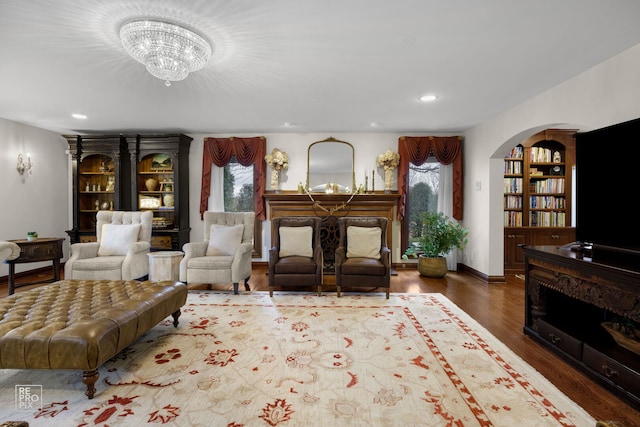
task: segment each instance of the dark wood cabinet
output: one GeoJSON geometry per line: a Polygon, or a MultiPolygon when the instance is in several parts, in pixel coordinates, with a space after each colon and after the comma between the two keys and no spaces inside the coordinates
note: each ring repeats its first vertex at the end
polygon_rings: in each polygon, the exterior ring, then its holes
{"type": "Polygon", "coordinates": [[[504,274],[520,274],[524,272],[525,264],[524,254],[521,247],[524,245],[563,245],[569,243],[574,242],[576,237],[576,231],[574,227],[505,227],[504,232],[504,274]]]}
{"type": "Polygon", "coordinates": [[[130,174],[127,147],[127,136],[121,135],[63,135],[68,142],[72,166],[72,183],[73,205],[72,209],[73,223],[72,229],[67,230],[71,243],[83,242],[96,240],[96,214],[98,210],[129,210],[129,187],[126,183],[130,174]]]}
{"type": "Polygon", "coordinates": [[[525,244],[530,240],[528,230],[521,227],[512,227],[504,229],[504,274],[516,274],[524,271],[524,255],[520,247],[525,244]]]}
{"type": "Polygon", "coordinates": [[[528,244],[535,245],[562,245],[576,241],[575,240],[575,227],[552,227],[550,228],[545,228],[541,230],[537,228],[531,228],[532,234],[531,239],[528,239],[528,244]]]}
{"type": "Polygon", "coordinates": [[[96,240],[96,214],[98,210],[152,210],[154,214],[152,241],[152,250],[181,250],[183,244],[189,242],[189,172],[188,157],[191,138],[181,134],[163,134],[145,135],[133,134],[129,135],[64,135],[68,142],[72,163],[73,229],[67,231],[72,243],[96,240]]]}
{"type": "Polygon", "coordinates": [[[189,241],[190,226],[189,221],[189,185],[188,166],[190,145],[192,138],[182,134],[162,134],[158,135],[137,135],[136,141],[128,141],[131,163],[131,205],[134,210],[152,210],[153,216],[152,250],[181,250],[183,245],[189,241]]]}
{"type": "Polygon", "coordinates": [[[524,257],[520,248],[522,244],[533,245],[567,244],[575,240],[575,231],[571,223],[572,201],[572,170],[575,163],[575,130],[549,129],[534,135],[512,149],[504,162],[504,266],[505,274],[524,273],[524,257]]]}
{"type": "MultiPolygon", "coordinates": [[[[596,262],[582,252],[555,246],[524,246],[525,266],[525,317],[524,332],[552,350],[626,399],[636,408],[640,408],[640,355],[618,344],[602,325],[617,317],[640,322],[640,296],[638,289],[640,282],[640,272],[601,262],[596,262]]],[[[639,263],[635,259],[633,266],[639,263]]]]}

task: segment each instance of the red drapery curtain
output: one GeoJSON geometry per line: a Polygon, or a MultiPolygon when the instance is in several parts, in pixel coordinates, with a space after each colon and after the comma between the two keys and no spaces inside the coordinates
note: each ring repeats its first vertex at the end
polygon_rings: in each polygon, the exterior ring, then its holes
{"type": "Polygon", "coordinates": [[[426,162],[432,153],[440,164],[453,164],[453,201],[452,214],[455,219],[462,220],[463,214],[463,192],[462,149],[462,137],[458,136],[450,137],[438,137],[434,136],[418,137],[403,136],[399,138],[398,147],[400,158],[399,164],[398,189],[400,196],[397,217],[401,221],[404,217],[405,213],[407,186],[407,178],[410,164],[421,165],[426,162]]]}
{"type": "Polygon", "coordinates": [[[234,154],[239,163],[244,166],[254,165],[254,208],[257,220],[265,220],[266,216],[263,196],[265,188],[265,172],[266,164],[264,158],[266,154],[266,137],[242,138],[235,137],[223,138],[205,138],[203,152],[201,197],[200,204],[200,214],[202,220],[204,212],[208,210],[208,199],[210,195],[211,179],[211,164],[222,167],[229,163],[234,154]]]}

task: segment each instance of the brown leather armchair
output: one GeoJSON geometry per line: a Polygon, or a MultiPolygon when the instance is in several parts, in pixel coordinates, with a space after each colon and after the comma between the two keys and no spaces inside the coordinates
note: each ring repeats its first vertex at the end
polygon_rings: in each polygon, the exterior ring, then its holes
{"type": "Polygon", "coordinates": [[[335,265],[337,296],[340,297],[342,287],[369,287],[386,288],[386,298],[389,299],[390,287],[391,255],[390,250],[387,246],[387,217],[340,217],[339,222],[339,244],[335,254],[335,265]]]}
{"type": "Polygon", "coordinates": [[[277,217],[272,220],[273,234],[273,244],[269,251],[268,272],[268,281],[270,296],[274,295],[273,291],[276,286],[316,286],[318,297],[322,291],[323,269],[323,253],[320,242],[321,219],[317,217],[277,217]]]}

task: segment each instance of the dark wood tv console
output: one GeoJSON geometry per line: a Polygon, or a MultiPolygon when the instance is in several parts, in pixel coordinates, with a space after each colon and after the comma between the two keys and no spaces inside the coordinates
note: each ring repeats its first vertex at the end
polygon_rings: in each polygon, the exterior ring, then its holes
{"type": "Polygon", "coordinates": [[[525,261],[525,316],[524,333],[534,338],[627,400],[636,408],[640,408],[640,355],[618,345],[601,324],[619,316],[640,322],[640,272],[594,261],[578,248],[551,246],[523,246],[525,261]]]}

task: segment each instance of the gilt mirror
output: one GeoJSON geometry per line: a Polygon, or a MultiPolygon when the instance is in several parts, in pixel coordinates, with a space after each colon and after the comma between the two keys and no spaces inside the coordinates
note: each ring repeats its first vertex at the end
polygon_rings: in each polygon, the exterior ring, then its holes
{"type": "Polygon", "coordinates": [[[311,192],[338,193],[350,193],[355,190],[354,159],[354,151],[353,146],[349,143],[335,139],[331,137],[324,140],[315,142],[310,145],[308,151],[308,163],[306,188],[311,192]]]}

